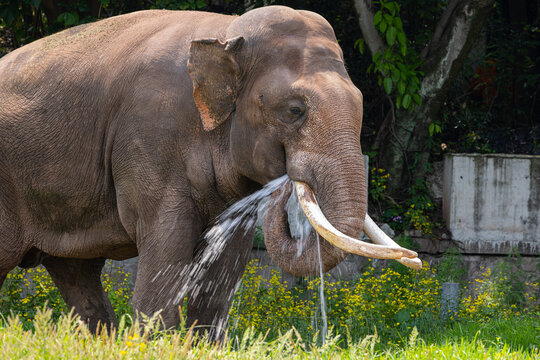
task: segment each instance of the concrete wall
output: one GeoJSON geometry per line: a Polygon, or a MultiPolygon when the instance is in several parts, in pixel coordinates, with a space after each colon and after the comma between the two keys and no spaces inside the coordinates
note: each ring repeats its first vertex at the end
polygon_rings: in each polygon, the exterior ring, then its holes
{"type": "Polygon", "coordinates": [[[452,239],[457,242],[464,253],[473,254],[505,254],[513,249],[524,255],[540,255],[540,156],[509,155],[449,154],[444,161],[443,214],[448,228],[452,235],[452,239]]]}

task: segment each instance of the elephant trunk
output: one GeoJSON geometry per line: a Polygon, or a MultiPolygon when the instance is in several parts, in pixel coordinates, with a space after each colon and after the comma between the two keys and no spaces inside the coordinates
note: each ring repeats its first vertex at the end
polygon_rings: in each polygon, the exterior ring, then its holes
{"type": "Polygon", "coordinates": [[[421,268],[421,263],[415,252],[402,248],[382,233],[365,211],[365,178],[361,175],[353,182],[348,182],[342,178],[337,184],[325,182],[332,185],[330,190],[326,184],[319,192],[324,215],[312,190],[306,183],[299,181],[294,181],[301,208],[316,232],[312,231],[303,244],[291,237],[287,216],[286,205],[292,190],[290,183],[278,190],[273,194],[265,222],[265,241],[268,252],[274,262],[283,270],[297,276],[315,275],[322,269],[323,273],[336,266],[350,253],[376,258],[395,259],[407,266],[417,269],[421,268]],[[363,229],[377,245],[355,240],[360,237],[363,229]]]}
{"type": "MultiPolygon", "coordinates": [[[[302,154],[300,164],[312,163],[317,165],[312,167],[320,170],[317,174],[301,176],[304,171],[294,171],[298,169],[291,166],[289,175],[292,179],[309,183],[314,190],[323,213],[328,221],[340,231],[356,239],[362,234],[367,201],[365,173],[361,156],[353,157],[341,157],[335,153],[333,159],[328,157],[312,156],[302,154]]],[[[273,194],[265,220],[264,231],[266,247],[271,258],[282,270],[297,276],[305,276],[318,274],[322,265],[323,273],[338,265],[349,253],[333,245],[320,236],[318,240],[316,231],[311,231],[309,236],[301,242],[292,238],[290,233],[286,208],[287,201],[292,191],[292,185],[288,184],[278,190],[273,194]]],[[[359,147],[355,153],[360,153],[359,147]]]]}

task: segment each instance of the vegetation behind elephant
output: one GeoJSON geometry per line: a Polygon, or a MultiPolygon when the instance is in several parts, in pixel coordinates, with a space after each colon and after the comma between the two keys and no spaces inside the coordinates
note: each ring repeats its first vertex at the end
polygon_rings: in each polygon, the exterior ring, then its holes
{"type": "MultiPolygon", "coordinates": [[[[365,175],[361,154],[362,95],[347,76],[342,53],[329,23],[317,14],[274,6],[253,10],[239,17],[200,12],[144,11],[119,16],[72,28],[29,44],[0,59],[0,285],[14,266],[31,267],[43,262],[67,302],[94,328],[99,323],[115,324],[114,313],[98,279],[105,258],[124,259],[139,255],[139,264],[133,302],[135,310],[148,314],[160,310],[166,327],[177,325],[180,296],[171,297],[170,290],[185,282],[196,257],[205,248],[200,235],[227,206],[283,174],[312,190],[324,215],[337,230],[357,240],[363,230],[366,206],[365,175]]],[[[188,284],[188,322],[211,326],[211,331],[218,337],[225,325],[232,296],[248,260],[254,232],[237,232],[196,284],[188,284]]],[[[291,191],[287,186],[276,192],[266,220],[265,238],[273,259],[286,271],[303,275],[319,271],[313,235],[300,255],[288,232],[282,194],[291,191]]],[[[320,244],[324,270],[330,269],[345,257],[346,252],[324,241],[320,244]]],[[[415,257],[410,252],[398,256],[415,257]]]]}

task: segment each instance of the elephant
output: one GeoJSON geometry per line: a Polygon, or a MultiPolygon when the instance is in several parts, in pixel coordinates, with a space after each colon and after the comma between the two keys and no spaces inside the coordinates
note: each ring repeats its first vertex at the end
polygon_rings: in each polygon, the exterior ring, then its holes
{"type": "Polygon", "coordinates": [[[290,236],[284,204],[294,185],[304,210],[321,239],[320,256],[324,272],[337,265],[350,251],[367,256],[396,259],[411,267],[420,267],[416,252],[401,248],[383,235],[366,213],[366,177],[361,154],[362,94],[347,74],[341,49],[330,24],[318,14],[277,5],[255,9],[239,16],[189,11],[148,10],[126,14],[71,28],[21,47],[0,58],[0,286],[13,268],[44,265],[66,301],[93,330],[99,325],[115,326],[114,312],[99,279],[106,258],[118,260],[139,256],[132,306],[138,313],[159,314],[166,329],[179,324],[178,308],[187,293],[187,322],[209,331],[217,339],[225,328],[234,291],[248,262],[254,229],[235,231],[196,281],[187,275],[208,244],[201,239],[215,218],[234,202],[258,190],[269,182],[286,174],[291,180],[274,191],[263,230],[270,257],[285,271],[301,276],[319,272],[316,232],[312,232],[299,255],[297,241],[290,236]],[[372,235],[373,244],[358,241],[362,231],[372,235]]]}

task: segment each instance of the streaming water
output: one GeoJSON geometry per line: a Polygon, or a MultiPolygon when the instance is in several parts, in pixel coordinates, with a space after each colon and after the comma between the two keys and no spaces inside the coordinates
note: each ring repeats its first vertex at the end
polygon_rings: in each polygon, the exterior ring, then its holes
{"type": "Polygon", "coordinates": [[[320,242],[319,235],[317,232],[317,246],[319,262],[320,276],[320,285],[319,289],[320,293],[321,311],[321,317],[323,322],[321,336],[321,341],[323,345],[327,337],[328,327],[327,317],[326,312],[326,300],[324,292],[324,280],[322,267],[322,263],[320,247],[320,242]]]}
{"type": "MultiPolygon", "coordinates": [[[[241,233],[245,234],[253,228],[256,222],[259,203],[288,181],[290,181],[289,176],[285,175],[270,182],[260,190],[236,202],[216,218],[213,225],[203,235],[206,246],[195,261],[189,266],[170,266],[159,272],[154,279],[163,276],[177,276],[185,280],[164,292],[161,296],[167,296],[170,302],[179,305],[188,291],[194,297],[201,291],[208,291],[214,296],[225,296],[231,299],[239,285],[238,283],[235,290],[229,294],[215,293],[212,281],[204,283],[200,282],[213,262],[217,260],[234,235],[241,233]]],[[[296,194],[293,190],[287,204],[287,208],[291,230],[291,234],[297,240],[298,248],[297,255],[300,256],[306,244],[312,228],[299,206],[296,194]]],[[[326,338],[328,326],[326,312],[326,301],[324,293],[324,282],[319,239],[317,233],[317,241],[320,272],[320,300],[322,327],[321,331],[322,343],[326,338]]],[[[215,318],[214,325],[218,332],[224,330],[227,322],[226,318],[215,318]]],[[[228,281],[228,272],[224,269],[222,281],[228,281]]]]}
{"type": "MultiPolygon", "coordinates": [[[[157,273],[153,280],[154,282],[159,277],[175,277],[185,280],[167,289],[165,289],[158,295],[168,298],[167,306],[172,303],[179,306],[188,291],[195,297],[200,291],[211,291],[212,281],[206,284],[207,288],[201,288],[200,281],[205,275],[210,266],[216,261],[236,233],[241,233],[245,234],[253,228],[256,220],[257,206],[262,199],[270,195],[290,179],[285,175],[270,182],[258,191],[236,202],[216,218],[213,225],[203,234],[204,249],[190,265],[170,265],[157,273]]],[[[228,280],[228,275],[225,271],[222,281],[228,280]]],[[[234,294],[217,294],[217,296],[233,296],[234,294]]]]}
{"type": "MultiPolygon", "coordinates": [[[[304,248],[310,234],[313,228],[304,214],[300,207],[295,189],[288,200],[287,209],[291,234],[297,241],[297,256],[300,256],[304,248]]],[[[327,336],[328,329],[326,300],[324,290],[324,280],[320,246],[320,242],[319,233],[313,232],[316,234],[319,269],[320,284],[319,288],[320,306],[322,326],[321,327],[321,341],[323,344],[327,336]]],[[[315,320],[315,327],[318,331],[318,322],[315,320]]]]}

